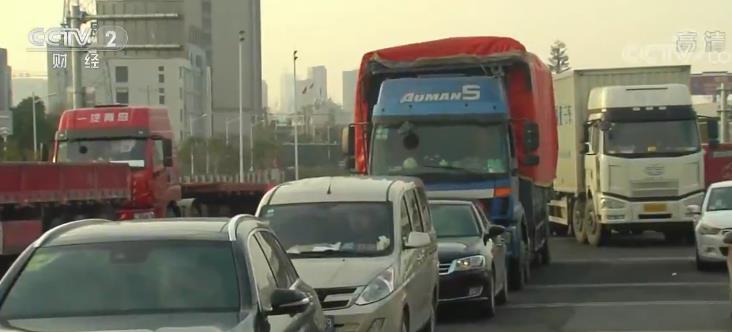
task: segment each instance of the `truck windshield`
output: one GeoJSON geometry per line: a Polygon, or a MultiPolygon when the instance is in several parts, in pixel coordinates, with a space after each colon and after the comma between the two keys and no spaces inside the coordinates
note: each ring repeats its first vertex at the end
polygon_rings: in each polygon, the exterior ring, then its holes
{"type": "Polygon", "coordinates": [[[393,245],[393,221],[391,209],[387,203],[335,202],[326,203],[310,203],[268,206],[263,208],[262,217],[269,221],[270,225],[277,235],[289,255],[293,258],[380,256],[388,255],[392,251],[393,245]]]}
{"type": "Polygon", "coordinates": [[[133,167],[137,167],[141,168],[145,166],[145,153],[146,141],[143,139],[117,139],[113,140],[77,140],[60,142],[58,153],[58,162],[102,162],[125,163],[133,167]]]}
{"type": "Polygon", "coordinates": [[[441,176],[476,177],[491,177],[506,173],[508,168],[508,156],[505,125],[499,124],[484,125],[463,123],[439,124],[406,122],[401,124],[389,125],[377,125],[373,134],[373,158],[371,162],[371,170],[373,175],[398,175],[425,176],[437,174],[441,176]]]}
{"type": "Polygon", "coordinates": [[[637,156],[682,155],[697,152],[700,148],[700,140],[696,122],[692,120],[685,120],[681,121],[628,122],[617,122],[612,124],[609,130],[605,132],[605,153],[609,155],[626,156],[637,156]]]}

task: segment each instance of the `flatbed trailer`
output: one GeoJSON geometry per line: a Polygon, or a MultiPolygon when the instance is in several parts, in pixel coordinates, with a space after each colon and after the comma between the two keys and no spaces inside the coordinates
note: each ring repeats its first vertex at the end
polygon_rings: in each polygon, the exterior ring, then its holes
{"type": "Polygon", "coordinates": [[[20,252],[48,229],[72,220],[91,217],[115,219],[117,209],[131,199],[130,168],[126,165],[103,163],[91,163],[81,164],[77,163],[61,164],[30,162],[0,163],[0,255],[12,255],[20,252]]]}

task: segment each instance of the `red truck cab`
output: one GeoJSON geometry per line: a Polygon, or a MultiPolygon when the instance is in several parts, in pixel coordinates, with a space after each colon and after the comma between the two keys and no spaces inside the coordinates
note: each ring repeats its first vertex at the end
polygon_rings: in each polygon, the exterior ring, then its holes
{"type": "Polygon", "coordinates": [[[174,142],[167,109],[159,107],[141,106],[114,105],[68,110],[62,113],[55,139],[52,161],[56,163],[83,162],[104,162],[126,164],[131,168],[131,200],[118,211],[118,218],[122,220],[157,217],[171,217],[181,215],[176,203],[181,199],[181,186],[178,180],[178,172],[174,160],[174,142]]]}

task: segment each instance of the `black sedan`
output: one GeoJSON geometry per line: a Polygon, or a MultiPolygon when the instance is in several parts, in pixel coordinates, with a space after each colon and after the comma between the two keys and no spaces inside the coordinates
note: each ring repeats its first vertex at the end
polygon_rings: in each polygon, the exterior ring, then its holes
{"type": "Polygon", "coordinates": [[[84,220],[65,224],[49,231],[21,254],[0,282],[0,325],[7,330],[63,332],[67,331],[158,330],[170,328],[179,331],[325,331],[326,323],[316,293],[301,280],[271,230],[253,216],[240,215],[231,219],[159,220],[127,222],[114,222],[106,220],[84,220]]]}
{"type": "Polygon", "coordinates": [[[474,202],[465,200],[431,200],[430,205],[432,221],[438,237],[439,269],[440,279],[439,298],[440,304],[460,302],[478,302],[486,316],[491,317],[495,315],[496,304],[506,303],[508,296],[506,261],[506,246],[502,235],[506,229],[499,225],[491,225],[486,217],[474,202]]]}

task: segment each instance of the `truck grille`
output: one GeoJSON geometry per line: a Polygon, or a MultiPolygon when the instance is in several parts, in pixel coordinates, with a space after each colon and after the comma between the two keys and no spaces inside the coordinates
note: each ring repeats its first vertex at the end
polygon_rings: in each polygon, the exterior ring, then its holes
{"type": "Polygon", "coordinates": [[[451,263],[440,263],[438,269],[440,275],[443,275],[448,274],[451,266],[451,263]]]}
{"type": "Polygon", "coordinates": [[[325,310],[330,309],[337,309],[346,308],[350,306],[351,302],[354,298],[356,292],[359,288],[347,287],[339,288],[316,289],[316,292],[321,303],[322,308],[325,310]]]}
{"type": "Polygon", "coordinates": [[[666,181],[653,181],[631,182],[631,193],[632,197],[655,197],[678,196],[678,180],[668,180],[666,181]]]}

